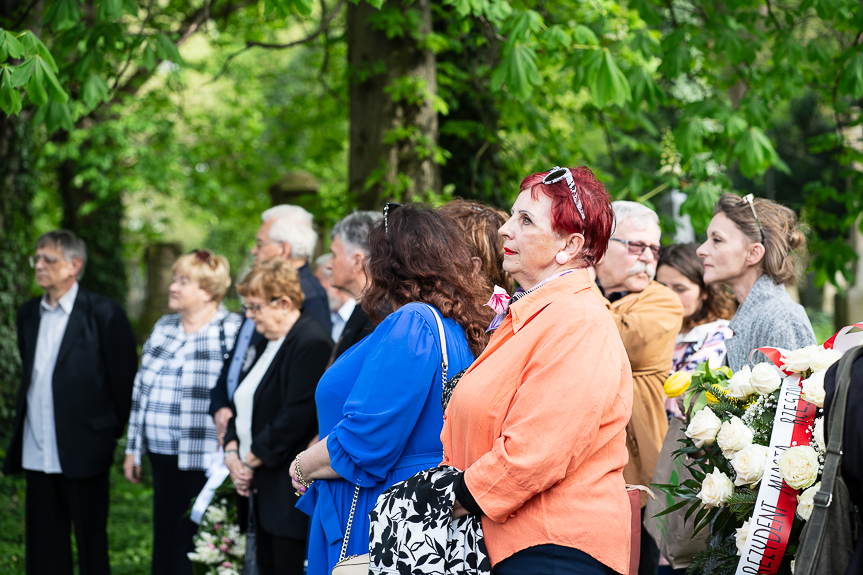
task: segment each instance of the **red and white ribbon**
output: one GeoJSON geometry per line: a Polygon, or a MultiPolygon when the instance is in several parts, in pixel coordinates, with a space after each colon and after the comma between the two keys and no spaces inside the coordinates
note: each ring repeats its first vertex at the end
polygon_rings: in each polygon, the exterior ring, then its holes
{"type": "Polygon", "coordinates": [[[768,453],[768,461],[759,490],[754,513],[750,520],[750,531],[737,568],[736,575],[764,575],[777,573],[787,548],[796,511],[798,490],[793,489],[783,480],[779,471],[778,460],[788,447],[810,445],[812,427],[817,409],[815,405],[801,399],[800,374],[794,374],[785,378],[781,387],[768,453]]]}
{"type": "MultiPolygon", "coordinates": [[[[750,362],[755,351],[761,351],[785,374],[780,393],[770,441],[768,461],[758,494],[754,513],[750,521],[750,531],[735,575],[771,575],[777,573],[787,547],[796,511],[798,490],[793,489],[783,480],[779,471],[778,461],[784,451],[790,447],[809,445],[817,407],[801,398],[801,374],[782,369],[784,357],[789,351],[779,348],[763,347],[750,352],[750,362]]],[[[843,328],[824,343],[823,348],[844,352],[853,347],[863,344],[863,331],[850,332],[856,328],[863,330],[863,323],[857,323],[843,328]]]]}

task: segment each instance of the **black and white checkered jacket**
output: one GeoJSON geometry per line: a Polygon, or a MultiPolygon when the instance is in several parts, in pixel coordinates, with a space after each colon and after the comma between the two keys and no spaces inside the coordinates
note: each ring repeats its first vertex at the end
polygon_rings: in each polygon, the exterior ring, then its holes
{"type": "MultiPolygon", "coordinates": [[[[209,414],[210,390],[215,385],[242,322],[242,317],[237,314],[219,311],[210,322],[195,334],[192,358],[183,368],[192,370],[192,377],[184,377],[180,406],[179,470],[204,470],[204,454],[218,450],[218,440],[213,420],[209,414]]],[[[142,363],[135,379],[126,450],[126,454],[134,454],[136,464],[140,465],[142,456],[147,452],[144,423],[150,393],[156,380],[166,363],[182,348],[184,341],[180,314],[170,314],[159,319],[143,348],[142,363]]]]}

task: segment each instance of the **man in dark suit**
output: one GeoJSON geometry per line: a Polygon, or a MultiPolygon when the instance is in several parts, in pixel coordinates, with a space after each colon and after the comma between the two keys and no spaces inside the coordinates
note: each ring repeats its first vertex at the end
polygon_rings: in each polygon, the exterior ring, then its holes
{"type": "Polygon", "coordinates": [[[25,513],[26,527],[26,568],[28,575],[71,575],[73,571],[70,526],[74,524],[80,575],[109,574],[107,523],[109,499],[109,472],[116,444],[129,417],[133,384],[137,368],[136,342],[125,313],[116,302],[78,286],[86,261],[85,243],[67,230],[57,230],[40,237],[32,261],[37,283],[45,293],[21,306],[17,318],[19,348],[23,369],[12,438],[4,464],[4,474],[25,471],[27,490],[25,513]]]}
{"type": "MultiPolygon", "coordinates": [[[[262,223],[256,235],[255,245],[251,252],[255,257],[255,264],[279,257],[288,262],[297,270],[304,297],[303,307],[329,332],[332,328],[327,295],[320,283],[314,276],[308,262],[314,251],[318,237],[313,224],[313,216],[302,207],[291,205],[279,205],[264,211],[261,216],[262,223]]],[[[256,347],[264,337],[255,331],[254,322],[247,318],[241,327],[230,355],[215,386],[211,389],[209,413],[213,416],[221,446],[229,419],[234,415],[231,405],[232,396],[239,382],[254,362],[256,347]]]]}
{"type": "Polygon", "coordinates": [[[347,321],[333,352],[333,361],[373,331],[374,327],[362,308],[361,299],[368,281],[365,269],[365,262],[369,255],[369,229],[382,218],[380,213],[368,211],[360,211],[347,216],[336,224],[331,233],[331,248],[332,256],[327,265],[332,275],[331,283],[333,287],[342,290],[356,300],[357,304],[347,321]]]}

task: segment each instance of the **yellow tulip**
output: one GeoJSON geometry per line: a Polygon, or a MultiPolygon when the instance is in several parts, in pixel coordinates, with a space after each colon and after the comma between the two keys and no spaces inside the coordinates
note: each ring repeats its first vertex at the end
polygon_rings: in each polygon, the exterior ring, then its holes
{"type": "Polygon", "coordinates": [[[678,371],[671,375],[664,383],[664,390],[667,397],[672,398],[677,397],[684,393],[688,388],[691,382],[692,377],[690,373],[683,371],[678,371]]]}

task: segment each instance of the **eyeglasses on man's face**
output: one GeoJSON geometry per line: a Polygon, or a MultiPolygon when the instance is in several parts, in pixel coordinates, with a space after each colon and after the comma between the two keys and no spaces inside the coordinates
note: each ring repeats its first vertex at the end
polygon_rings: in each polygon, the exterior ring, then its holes
{"type": "Polygon", "coordinates": [[[35,268],[37,263],[41,260],[45,262],[46,265],[52,265],[58,262],[60,258],[59,256],[50,256],[45,254],[41,254],[37,253],[28,257],[31,268],[35,268]]]}
{"type": "Polygon", "coordinates": [[[280,242],[272,240],[266,240],[256,239],[255,246],[259,249],[266,245],[282,244],[281,243],[283,242],[280,242]]]}
{"type": "Polygon", "coordinates": [[[659,259],[661,252],[661,246],[655,245],[651,245],[638,241],[630,241],[612,237],[610,240],[620,242],[627,246],[629,254],[641,256],[645,249],[650,249],[654,259],[659,259]]]}

